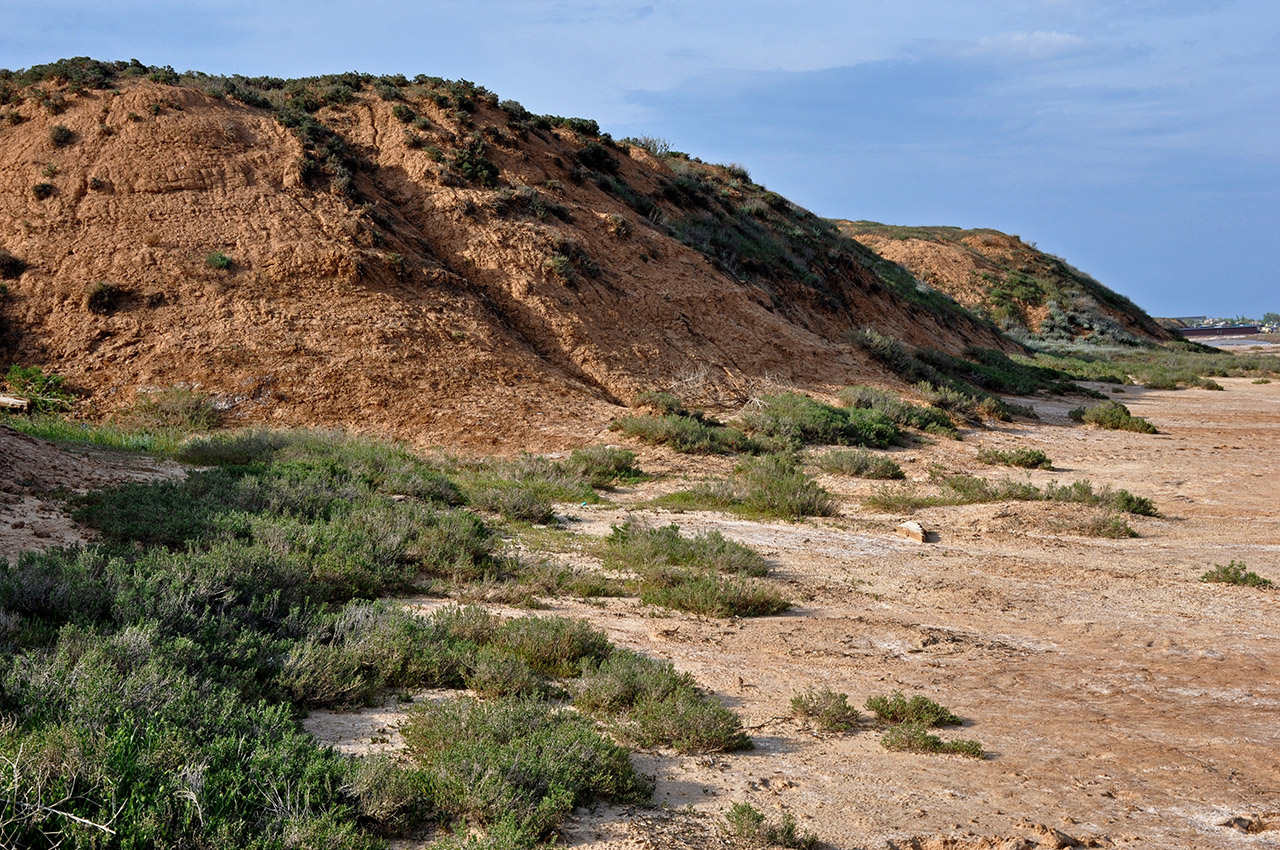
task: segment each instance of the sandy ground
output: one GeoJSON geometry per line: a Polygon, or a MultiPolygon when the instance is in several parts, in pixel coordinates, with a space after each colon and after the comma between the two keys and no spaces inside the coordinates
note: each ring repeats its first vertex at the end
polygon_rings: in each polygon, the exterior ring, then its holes
{"type": "MultiPolygon", "coordinates": [[[[797,605],[782,617],[721,621],[641,607],[635,600],[549,600],[551,613],[587,618],[619,644],[671,660],[740,713],[756,747],[740,753],[685,757],[662,749],[635,754],[637,767],[657,777],[656,807],[580,810],[562,832],[565,846],[599,849],[724,846],[722,812],[746,800],[773,816],[789,810],[830,848],[980,848],[1111,846],[1154,848],[1280,847],[1280,592],[1199,583],[1203,571],[1234,559],[1280,584],[1280,385],[1221,378],[1225,392],[1127,390],[1114,396],[1161,429],[1157,436],[1103,431],[1068,424],[1065,413],[1079,401],[1034,399],[1041,422],[1008,424],[894,452],[912,479],[923,482],[932,463],[991,476],[1028,474],[976,463],[979,446],[1042,448],[1057,468],[1029,473],[1037,484],[1085,479],[1152,497],[1164,516],[1129,520],[1141,537],[1128,540],[1091,539],[1071,532],[1093,509],[1076,506],[1012,503],[926,509],[912,516],[933,532],[930,544],[916,544],[893,531],[906,516],[881,514],[861,505],[878,482],[823,478],[844,499],[841,517],[795,524],[747,521],[715,513],[668,513],[627,507],[703,474],[725,472],[731,461],[692,459],[647,450],[641,465],[666,477],[611,495],[608,505],[569,508],[565,521],[579,535],[601,535],[633,513],[690,531],[714,528],[759,548],[773,563],[773,580],[797,605]],[[978,739],[989,752],[985,759],[891,753],[870,723],[850,735],[825,734],[790,716],[789,701],[796,692],[821,686],[848,693],[853,704],[898,689],[925,694],[951,707],[967,724],[943,734],[978,739]]],[[[394,701],[355,714],[314,713],[306,727],[349,754],[397,750],[404,705],[394,701]]],[[[106,459],[61,454],[54,483],[84,464],[102,479],[168,470],[114,470],[106,459]]],[[[0,520],[0,534],[14,524],[12,502],[0,520]]],[[[588,564],[584,551],[556,556],[588,564]]],[[[426,611],[440,600],[413,600],[426,611]]]]}
{"type": "MultiPolygon", "coordinates": [[[[1231,848],[1280,846],[1280,593],[1198,582],[1206,568],[1235,559],[1280,584],[1280,384],[1255,385],[1246,379],[1222,379],[1226,392],[1128,390],[1115,396],[1161,429],[1155,436],[1070,426],[1064,413],[1078,402],[1033,400],[1042,422],[1010,425],[896,453],[912,478],[924,480],[930,463],[1002,476],[973,460],[978,446],[1043,448],[1057,468],[1030,474],[1038,484],[1085,479],[1155,498],[1163,517],[1131,519],[1139,539],[1113,540],[1075,536],[1069,528],[1091,509],[1027,503],[927,509],[915,515],[938,539],[923,546],[893,534],[902,517],[877,514],[859,505],[875,482],[824,480],[846,498],[843,517],[797,524],[750,522],[713,513],[638,512],[689,530],[716,528],[767,553],[777,582],[798,604],[783,617],[718,621],[642,608],[633,600],[552,603],[552,612],[586,618],[622,645],[672,660],[740,712],[757,746],[745,753],[687,757],[661,750],[636,754],[637,765],[657,777],[656,810],[606,809],[579,812],[562,836],[571,848],[719,847],[721,815],[733,802],[746,801],[773,815],[790,810],[830,848],[1099,846],[1231,848]],[[848,736],[820,732],[790,717],[789,699],[809,687],[846,691],[854,704],[894,690],[923,693],[953,708],[967,723],[950,734],[982,741],[987,759],[891,753],[881,747],[872,725],[848,736]]],[[[354,754],[371,738],[394,750],[398,705],[364,711],[334,735],[333,716],[315,715],[307,725],[354,754]]],[[[610,506],[572,509],[571,528],[600,535],[629,515],[625,505],[675,484],[670,479],[616,494],[610,506]]],[[[697,476],[698,462],[654,455],[645,464],[697,476]]]]}

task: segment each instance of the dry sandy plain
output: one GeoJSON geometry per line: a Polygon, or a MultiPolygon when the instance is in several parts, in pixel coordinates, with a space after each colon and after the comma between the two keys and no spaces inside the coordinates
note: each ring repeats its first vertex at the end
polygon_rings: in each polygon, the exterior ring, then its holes
{"type": "MultiPolygon", "coordinates": [[[[640,465],[663,478],[609,494],[608,505],[567,508],[566,527],[580,535],[601,535],[633,513],[690,530],[713,529],[759,548],[773,563],[772,578],[797,604],[782,616],[723,621],[641,607],[636,600],[548,600],[550,613],[586,618],[621,645],[671,660],[740,713],[756,744],[751,751],[700,757],[651,750],[634,756],[639,768],[657,777],[656,807],[579,810],[561,837],[568,847],[605,849],[728,846],[719,828],[730,804],[746,800],[775,818],[786,810],[830,848],[1030,848],[1035,847],[1280,848],[1280,592],[1198,582],[1206,569],[1235,559],[1280,585],[1280,385],[1221,378],[1225,392],[1126,390],[1114,396],[1160,429],[1156,436],[1072,426],[1064,414],[1076,401],[1031,399],[1041,422],[1004,424],[893,453],[912,479],[924,481],[930,463],[995,477],[1027,473],[978,464],[979,446],[1042,448],[1056,469],[1029,473],[1033,482],[1088,480],[1154,498],[1162,517],[1130,519],[1140,538],[1120,540],[1087,537],[1071,531],[1091,509],[1042,503],[1009,503],[923,509],[913,516],[934,533],[924,545],[893,533],[905,516],[877,513],[861,504],[876,482],[827,477],[821,482],[843,498],[842,516],[800,523],[752,522],[712,512],[671,513],[627,507],[730,464],[645,450],[640,465]],[[929,695],[967,720],[943,735],[979,739],[988,752],[985,759],[889,752],[870,722],[852,734],[823,733],[790,716],[790,697],[809,687],[847,692],[853,704],[896,690],[929,695]]],[[[316,735],[350,753],[396,748],[397,706],[390,704],[355,714],[316,713],[304,722],[316,735]]],[[[584,551],[554,556],[589,563],[584,551]]],[[[412,600],[428,609],[440,600],[412,600]]]]}

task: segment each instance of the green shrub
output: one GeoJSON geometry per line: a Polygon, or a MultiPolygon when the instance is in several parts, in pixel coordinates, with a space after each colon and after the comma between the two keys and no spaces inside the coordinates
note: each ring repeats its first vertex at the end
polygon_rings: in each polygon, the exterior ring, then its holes
{"type": "Polygon", "coordinates": [[[735,845],[747,847],[782,847],[800,850],[815,850],[820,845],[816,833],[801,833],[795,816],[790,812],[784,812],[780,820],[776,823],[767,819],[765,814],[746,802],[732,804],[725,816],[727,833],[735,845]]]}
{"type": "Polygon", "coordinates": [[[1108,401],[1096,406],[1076,408],[1069,412],[1069,416],[1072,420],[1088,424],[1093,424],[1105,429],[1131,431],[1141,433],[1153,434],[1159,432],[1146,419],[1133,416],[1125,405],[1115,401],[1108,401]]]}
{"type": "Polygon", "coordinates": [[[733,480],[736,503],[740,510],[751,515],[792,520],[807,516],[831,516],[838,513],[838,506],[834,498],[801,470],[798,460],[792,455],[768,455],[758,458],[749,458],[735,469],[733,480]]]}
{"type": "Polygon", "coordinates": [[[641,392],[636,398],[634,405],[650,408],[660,415],[695,416],[687,410],[682,400],[673,394],[665,391],[647,390],[641,392]]]}
{"type": "Polygon", "coordinates": [[[591,446],[586,448],[574,450],[564,465],[593,488],[604,488],[619,482],[632,483],[643,479],[643,472],[634,465],[636,457],[631,451],[608,446],[591,446]]]}
{"type": "Polygon", "coordinates": [[[1272,581],[1262,577],[1252,571],[1248,571],[1244,563],[1233,560],[1227,565],[1214,564],[1214,569],[1206,572],[1200,578],[1200,582],[1219,583],[1260,588],[1270,588],[1274,586],[1272,581]]]}
{"type": "Polygon", "coordinates": [[[888,696],[875,696],[868,698],[865,705],[866,709],[874,713],[881,721],[892,724],[915,724],[923,726],[958,725],[963,721],[947,708],[928,698],[918,694],[909,699],[899,690],[888,696]]]}
{"type": "Polygon", "coordinates": [[[514,832],[530,844],[543,837],[577,806],[600,800],[612,803],[644,803],[652,796],[652,783],[633,771],[627,752],[598,734],[589,718],[542,703],[505,699],[487,704],[464,698],[423,704],[415,709],[402,729],[408,755],[417,765],[435,806],[451,820],[468,820],[514,832]]]}
{"type": "Polygon", "coordinates": [[[882,413],[896,424],[914,428],[933,434],[958,439],[959,435],[950,417],[946,412],[936,407],[915,405],[907,402],[892,393],[867,386],[855,385],[842,389],[838,395],[841,401],[849,407],[874,409],[882,413]]]}
{"type": "Polygon", "coordinates": [[[881,745],[890,750],[917,753],[955,754],[980,759],[986,757],[983,748],[979,742],[968,739],[956,739],[945,741],[938,736],[930,733],[924,725],[913,723],[893,726],[881,738],[881,745]]]}
{"type": "Polygon", "coordinates": [[[794,455],[784,454],[750,458],[736,467],[730,480],[716,480],[704,482],[689,490],[676,491],[651,500],[648,504],[680,510],[727,510],[750,516],[795,520],[805,516],[833,516],[840,509],[834,497],[801,470],[798,460],[794,455]]]}
{"type": "Polygon", "coordinates": [[[615,649],[605,660],[584,664],[581,678],[571,685],[575,707],[588,714],[612,721],[614,730],[622,739],[643,747],[670,746],[683,753],[715,752],[749,748],[752,744],[742,730],[739,718],[713,697],[701,695],[689,674],[677,673],[669,661],[655,660],[626,649],[615,649]]]}
{"type": "Polygon", "coordinates": [[[863,448],[856,449],[837,450],[817,455],[815,461],[819,469],[830,474],[839,474],[871,479],[890,480],[905,478],[905,474],[900,466],[892,459],[883,455],[874,454],[863,448]]]}
{"type": "Polygon", "coordinates": [[[53,196],[56,192],[56,188],[53,184],[46,182],[41,182],[33,185],[32,190],[34,197],[38,200],[43,200],[53,196]]]}
{"type": "Polygon", "coordinates": [[[742,419],[745,429],[759,436],[770,438],[795,447],[808,443],[835,445],[857,445],[883,447],[899,441],[900,435],[888,417],[876,410],[867,408],[839,408],[819,402],[807,396],[794,393],[762,397],[760,408],[746,413],[742,419]]]}
{"type": "Polygon", "coordinates": [[[32,413],[49,413],[69,409],[74,397],[65,386],[65,378],[54,373],[45,374],[39,366],[23,367],[14,363],[6,373],[6,382],[11,392],[29,400],[32,413]]]}
{"type": "Polygon", "coordinates": [[[698,418],[675,414],[659,416],[645,416],[621,417],[610,424],[610,429],[650,444],[665,445],[680,453],[719,454],[759,451],[758,444],[737,429],[721,426],[710,425],[698,418]]]}
{"type": "Polygon", "coordinates": [[[768,574],[768,567],[762,556],[749,546],[727,539],[718,531],[701,532],[692,537],[683,537],[675,523],[662,527],[651,527],[629,518],[623,525],[614,526],[606,542],[605,563],[614,567],[633,570],[643,575],[665,567],[687,567],[710,570],[719,573],[763,577],[768,574]]]}
{"type": "Polygon", "coordinates": [[[233,262],[231,258],[224,253],[215,251],[210,253],[206,256],[206,265],[211,268],[219,270],[228,270],[232,268],[233,262]]]}
{"type": "Polygon", "coordinates": [[[997,464],[1032,469],[1053,469],[1053,463],[1042,450],[1022,448],[1006,450],[983,447],[978,450],[977,459],[981,462],[993,465],[997,464]]]}
{"type": "Polygon", "coordinates": [[[859,722],[859,714],[855,707],[848,704],[848,695],[825,688],[818,691],[811,689],[793,696],[791,703],[792,715],[810,719],[819,727],[827,731],[838,732],[846,732],[854,730],[859,722]]]}
{"type": "Polygon", "coordinates": [[[676,570],[646,579],[642,585],[640,597],[642,603],[680,610],[700,615],[724,618],[733,616],[744,617],[767,616],[781,613],[790,608],[791,603],[769,586],[761,582],[736,576],[724,577],[712,573],[676,570]]]}
{"type": "Polygon", "coordinates": [[[585,662],[604,658],[610,649],[607,637],[602,633],[591,628],[586,621],[556,617],[512,619],[500,625],[494,638],[494,643],[521,659],[533,669],[546,675],[561,677],[577,676],[585,662]]]}

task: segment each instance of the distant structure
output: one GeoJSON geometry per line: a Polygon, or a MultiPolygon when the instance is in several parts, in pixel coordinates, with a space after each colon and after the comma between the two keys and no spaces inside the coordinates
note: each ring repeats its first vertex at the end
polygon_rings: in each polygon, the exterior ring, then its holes
{"type": "Polygon", "coordinates": [[[1177,328],[1177,332],[1184,338],[1195,339],[1199,338],[1230,337],[1254,335],[1261,333],[1261,328],[1257,325],[1226,325],[1222,326],[1196,327],[1177,328]]]}

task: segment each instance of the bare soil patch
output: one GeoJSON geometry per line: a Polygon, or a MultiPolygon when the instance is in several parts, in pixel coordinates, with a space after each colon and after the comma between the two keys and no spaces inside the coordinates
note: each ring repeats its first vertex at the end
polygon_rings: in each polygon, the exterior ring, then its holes
{"type": "MultiPolygon", "coordinates": [[[[757,745],[751,752],[687,757],[663,750],[639,753],[637,764],[657,777],[656,811],[610,808],[579,812],[563,836],[568,847],[723,847],[722,813],[745,800],[773,816],[788,810],[832,848],[1009,848],[1085,846],[1202,847],[1275,846],[1280,790],[1276,729],[1280,727],[1280,593],[1199,583],[1198,577],[1215,562],[1239,559],[1264,576],[1280,581],[1280,513],[1272,480],[1280,464],[1280,388],[1223,378],[1226,392],[1129,390],[1120,398],[1162,431],[1153,436],[1069,426],[1066,402],[1030,400],[1044,418],[896,452],[910,478],[922,483],[932,462],[989,476],[1028,476],[1037,483],[1083,479],[1153,497],[1164,516],[1129,518],[1142,537],[1130,540],[1095,539],[1061,531],[1065,515],[1092,509],[1048,503],[989,504],[922,510],[913,516],[937,534],[937,543],[917,544],[893,533],[904,517],[871,512],[859,503],[875,482],[823,479],[846,499],[841,517],[797,524],[748,521],[715,513],[671,513],[631,507],[672,484],[671,478],[617,493],[609,505],[569,509],[570,528],[597,536],[632,514],[691,530],[712,529],[760,548],[774,564],[773,579],[797,604],[783,616],[744,620],[714,620],[642,607],[634,600],[549,600],[552,612],[587,619],[621,645],[671,660],[741,713],[757,745]],[[810,687],[847,692],[854,704],[895,690],[924,694],[954,709],[967,723],[943,735],[978,739],[989,753],[983,760],[889,752],[869,721],[856,734],[829,734],[790,716],[790,697],[810,687]],[[1041,448],[1055,461],[1055,470],[1027,472],[980,466],[974,455],[981,446],[1041,448]]],[[[364,713],[368,729],[336,733],[313,717],[307,728],[353,753],[362,734],[394,749],[395,705],[364,713]]],[[[648,450],[644,466],[697,476],[703,463],[648,450]]],[[[558,556],[590,561],[582,551],[558,556]]]]}

